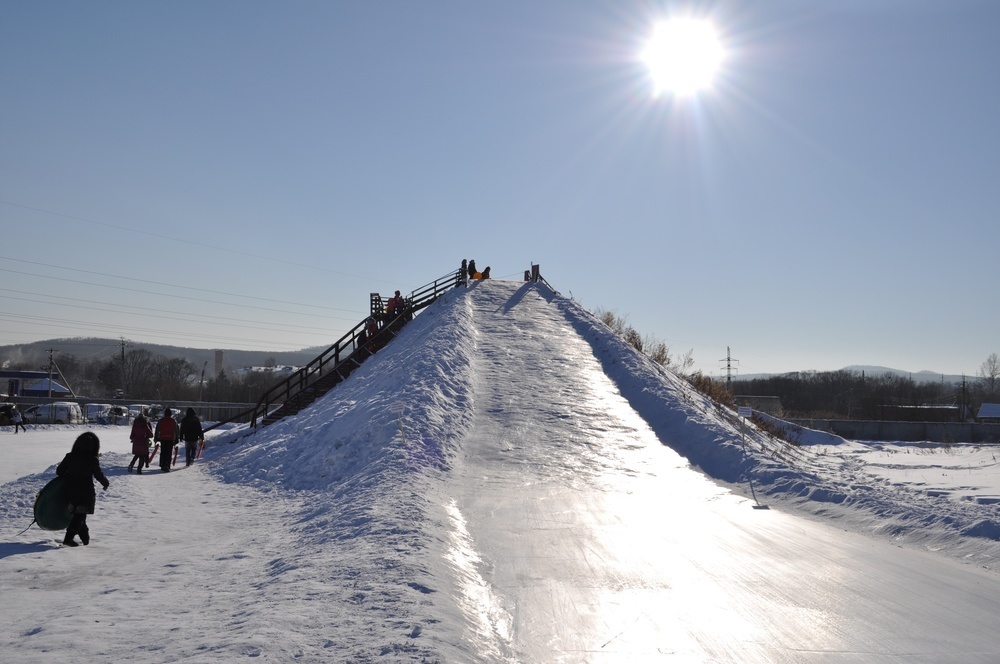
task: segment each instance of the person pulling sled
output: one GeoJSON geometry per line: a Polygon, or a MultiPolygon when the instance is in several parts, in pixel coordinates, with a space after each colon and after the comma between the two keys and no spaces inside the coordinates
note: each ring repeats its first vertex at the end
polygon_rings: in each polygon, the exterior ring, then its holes
{"type": "Polygon", "coordinates": [[[96,494],[93,482],[95,478],[107,491],[109,483],[100,466],[99,457],[100,442],[95,433],[87,431],[80,435],[76,440],[71,450],[58,465],[56,469],[57,476],[65,478],[68,503],[72,516],[62,544],[73,547],[79,546],[74,538],[78,535],[82,544],[87,546],[90,542],[89,528],[86,521],[87,514],[95,514],[96,494]]]}

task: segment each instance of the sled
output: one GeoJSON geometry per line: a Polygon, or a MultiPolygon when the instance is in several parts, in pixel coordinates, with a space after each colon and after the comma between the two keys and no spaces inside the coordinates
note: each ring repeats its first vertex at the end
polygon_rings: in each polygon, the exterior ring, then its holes
{"type": "Polygon", "coordinates": [[[72,515],[70,511],[67,491],[66,480],[62,477],[56,477],[47,483],[37,495],[34,505],[34,518],[39,527],[45,530],[62,530],[68,528],[72,515]]]}

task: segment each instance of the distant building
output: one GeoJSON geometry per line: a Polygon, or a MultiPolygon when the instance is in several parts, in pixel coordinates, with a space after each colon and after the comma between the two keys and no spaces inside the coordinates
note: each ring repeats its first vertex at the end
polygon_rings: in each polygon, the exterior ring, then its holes
{"type": "Polygon", "coordinates": [[[937,404],[929,404],[913,406],[886,404],[877,407],[879,419],[885,421],[930,422],[963,422],[962,409],[959,405],[937,404]]]}
{"type": "Polygon", "coordinates": [[[22,388],[22,392],[21,396],[30,397],[38,397],[42,398],[50,396],[55,397],[68,397],[73,396],[72,392],[69,388],[58,383],[54,380],[50,381],[48,377],[39,381],[29,384],[22,388]]]}
{"type": "Polygon", "coordinates": [[[983,403],[980,408],[977,414],[977,420],[981,422],[985,422],[1000,423],[1000,404],[996,403],[983,403]]]}
{"type": "MultiPolygon", "coordinates": [[[[0,370],[0,386],[5,386],[8,397],[39,397],[44,398],[49,396],[50,379],[48,371],[32,371],[0,370]]],[[[72,395],[71,389],[55,381],[62,380],[58,373],[52,373],[51,396],[56,397],[66,397],[72,395]]]]}
{"type": "Polygon", "coordinates": [[[266,373],[277,377],[291,375],[300,369],[300,367],[285,365],[280,365],[276,366],[249,366],[235,371],[236,375],[245,374],[253,374],[266,373]]]}

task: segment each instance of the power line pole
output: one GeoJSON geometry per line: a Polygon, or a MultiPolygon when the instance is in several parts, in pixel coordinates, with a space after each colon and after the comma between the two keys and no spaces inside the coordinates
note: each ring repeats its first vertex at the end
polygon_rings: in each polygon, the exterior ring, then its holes
{"type": "Polygon", "coordinates": [[[718,361],[722,362],[722,361],[726,362],[727,389],[731,391],[731,378],[733,371],[738,371],[738,369],[734,369],[732,365],[734,362],[738,364],[739,360],[731,357],[730,347],[727,345],[727,357],[718,361]]]}
{"type": "Polygon", "coordinates": [[[203,368],[201,373],[201,377],[199,391],[199,402],[203,402],[203,392],[205,377],[205,369],[206,371],[208,361],[206,360],[203,365],[203,368]]]}
{"type": "Polygon", "coordinates": [[[52,397],[52,392],[53,370],[54,363],[53,356],[54,352],[57,352],[56,349],[50,349],[46,349],[49,354],[48,379],[48,397],[51,401],[52,397]]]}
{"type": "Polygon", "coordinates": [[[125,353],[126,346],[128,345],[125,338],[121,336],[121,366],[122,388],[122,396],[123,398],[128,392],[125,353]]]}
{"type": "Polygon", "coordinates": [[[968,421],[968,417],[971,413],[971,409],[968,403],[968,397],[966,381],[966,377],[963,373],[962,377],[961,398],[961,421],[964,422],[968,421]]]}
{"type": "MultiPolygon", "coordinates": [[[[78,397],[72,387],[68,378],[61,370],[57,363],[56,364],[53,359],[52,362],[56,370],[58,376],[59,374],[61,380],[69,390],[71,397],[75,399],[78,397]]],[[[51,376],[50,378],[50,384],[51,382],[51,376]]]]}

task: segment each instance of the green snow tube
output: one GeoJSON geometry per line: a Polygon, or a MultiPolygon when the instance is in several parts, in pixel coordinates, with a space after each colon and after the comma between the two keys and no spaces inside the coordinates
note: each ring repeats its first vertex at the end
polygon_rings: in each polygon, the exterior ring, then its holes
{"type": "Polygon", "coordinates": [[[72,515],[70,511],[67,491],[66,480],[62,477],[56,477],[45,485],[37,495],[34,505],[34,518],[39,527],[45,530],[62,530],[68,528],[72,515]]]}

